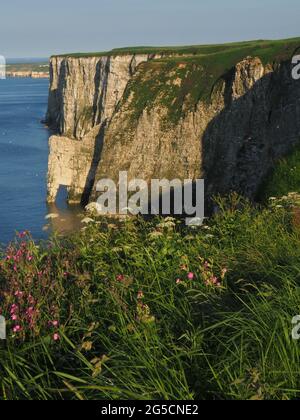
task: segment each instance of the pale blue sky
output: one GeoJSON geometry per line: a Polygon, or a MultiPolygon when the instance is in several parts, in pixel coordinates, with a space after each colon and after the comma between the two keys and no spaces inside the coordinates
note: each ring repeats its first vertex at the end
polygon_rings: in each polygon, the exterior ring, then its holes
{"type": "Polygon", "coordinates": [[[253,0],[249,1],[233,0],[50,0],[10,0],[1,2],[0,15],[0,54],[9,57],[23,57],[46,56],[58,53],[84,51],[101,51],[116,47],[140,45],[177,45],[210,43],[257,39],[274,39],[300,36],[299,22],[300,0],[253,0]]]}

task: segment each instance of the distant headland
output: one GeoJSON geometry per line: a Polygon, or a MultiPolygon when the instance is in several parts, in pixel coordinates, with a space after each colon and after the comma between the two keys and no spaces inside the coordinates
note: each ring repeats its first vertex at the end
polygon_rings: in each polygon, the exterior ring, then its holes
{"type": "Polygon", "coordinates": [[[37,62],[23,63],[19,62],[15,63],[8,63],[6,69],[6,77],[11,78],[36,78],[34,79],[43,78],[49,78],[49,65],[47,61],[43,62],[37,62]]]}

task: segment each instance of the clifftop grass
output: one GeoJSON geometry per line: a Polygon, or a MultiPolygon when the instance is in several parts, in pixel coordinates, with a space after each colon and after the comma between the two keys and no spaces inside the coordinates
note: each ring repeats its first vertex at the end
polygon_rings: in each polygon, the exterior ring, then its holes
{"type": "Polygon", "coordinates": [[[257,47],[274,49],[288,45],[295,44],[299,46],[300,44],[300,38],[290,38],[292,39],[280,40],[257,40],[251,41],[220,44],[194,45],[192,46],[164,46],[158,47],[144,46],[117,48],[110,51],[102,52],[73,53],[57,55],[55,56],[68,57],[90,57],[113,56],[132,54],[172,54],[187,55],[212,54],[218,52],[223,52],[227,50],[244,48],[248,47],[257,48],[257,47]]]}
{"type": "Polygon", "coordinates": [[[270,64],[274,66],[278,63],[291,59],[300,44],[300,38],[284,41],[261,41],[245,43],[231,44],[220,46],[207,46],[199,47],[194,54],[186,56],[171,56],[153,60],[141,64],[137,73],[128,84],[124,99],[131,98],[130,106],[132,123],[136,122],[143,111],[160,105],[168,110],[167,121],[175,124],[185,112],[193,110],[199,101],[209,102],[214,89],[220,80],[225,79],[229,71],[239,62],[248,56],[259,57],[264,64],[270,64]]]}

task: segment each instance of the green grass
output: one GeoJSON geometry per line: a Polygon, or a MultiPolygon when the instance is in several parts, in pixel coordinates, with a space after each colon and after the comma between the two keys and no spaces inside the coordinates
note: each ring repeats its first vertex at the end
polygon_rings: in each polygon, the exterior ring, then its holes
{"type": "Polygon", "coordinates": [[[259,197],[261,200],[265,201],[272,197],[281,197],[286,195],[290,192],[300,192],[300,148],[299,146],[286,157],[280,160],[273,171],[269,175],[263,185],[260,192],[259,197]]]}
{"type": "Polygon", "coordinates": [[[161,107],[167,110],[166,116],[162,120],[165,125],[175,124],[187,113],[194,110],[199,101],[210,102],[214,94],[220,87],[222,81],[228,77],[228,72],[239,62],[248,56],[259,57],[265,65],[269,64],[274,67],[280,62],[291,59],[295,52],[300,46],[300,37],[286,40],[262,40],[224,44],[172,47],[139,47],[115,49],[109,52],[93,53],[80,53],[68,54],[61,56],[77,58],[126,55],[127,54],[152,54],[161,55],[161,58],[156,58],[141,64],[128,85],[122,103],[129,111],[129,130],[135,129],[140,117],[144,111],[148,111],[156,107],[161,107]],[[132,98],[127,104],[128,98],[132,98]]]}
{"type": "Polygon", "coordinates": [[[91,223],[86,230],[67,238],[55,238],[48,244],[38,247],[28,238],[21,238],[5,252],[0,267],[1,291],[1,311],[9,320],[12,304],[18,305],[17,320],[8,322],[8,339],[0,350],[0,395],[1,399],[195,399],[294,399],[300,396],[300,343],[291,340],[292,318],[300,312],[300,232],[288,208],[256,208],[235,195],[218,203],[221,211],[202,228],[191,230],[172,220],[155,220],[148,222],[135,218],[119,225],[103,220],[101,224],[91,223]],[[23,329],[15,334],[12,330],[18,323],[23,329]],[[30,318],[28,314],[29,304],[33,307],[30,318]],[[54,341],[54,334],[59,334],[60,340],[54,341]]]}
{"type": "Polygon", "coordinates": [[[237,42],[221,44],[194,45],[190,46],[143,46],[118,48],[108,51],[101,52],[71,53],[58,55],[64,57],[91,57],[112,56],[132,54],[170,54],[189,55],[210,54],[227,50],[244,48],[249,47],[269,48],[274,49],[291,44],[299,44],[300,38],[290,38],[292,39],[278,40],[258,40],[241,42],[237,42]]]}
{"type": "Polygon", "coordinates": [[[140,115],[146,110],[150,110],[157,106],[167,109],[165,120],[167,124],[175,124],[187,113],[194,110],[199,101],[210,102],[223,81],[227,78],[230,71],[236,64],[248,56],[259,57],[265,65],[269,64],[273,66],[292,57],[295,51],[300,45],[300,39],[294,39],[283,41],[257,41],[245,43],[227,44],[220,46],[207,46],[199,47],[193,53],[186,46],[187,56],[183,56],[183,50],[177,50],[178,56],[168,56],[141,64],[136,74],[129,83],[123,99],[123,104],[130,98],[129,106],[131,127],[138,123],[140,115]]]}

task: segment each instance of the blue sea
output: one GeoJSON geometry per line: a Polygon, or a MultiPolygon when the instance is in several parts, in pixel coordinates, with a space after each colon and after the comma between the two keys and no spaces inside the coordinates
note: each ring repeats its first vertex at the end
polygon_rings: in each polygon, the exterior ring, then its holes
{"type": "Polygon", "coordinates": [[[14,238],[16,231],[29,230],[36,240],[45,239],[55,229],[63,231],[68,231],[78,226],[78,214],[80,210],[77,206],[70,207],[65,204],[65,197],[63,191],[56,206],[46,206],[46,184],[49,130],[40,122],[46,114],[49,81],[45,79],[27,79],[12,79],[0,80],[0,244],[6,244],[14,238]],[[50,213],[56,213],[60,216],[49,225],[45,218],[50,213]]]}

